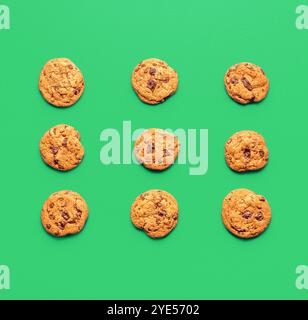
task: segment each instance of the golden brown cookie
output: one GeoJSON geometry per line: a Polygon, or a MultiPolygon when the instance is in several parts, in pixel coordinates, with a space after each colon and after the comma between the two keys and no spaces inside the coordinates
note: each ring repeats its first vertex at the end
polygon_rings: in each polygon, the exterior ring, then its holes
{"type": "Polygon", "coordinates": [[[144,102],[150,104],[157,104],[164,101],[167,98],[176,92],[178,84],[178,77],[177,72],[170,67],[167,63],[158,59],[152,58],[143,61],[136,66],[132,74],[131,82],[134,89],[140,99],[144,102]]]}
{"type": "Polygon", "coordinates": [[[50,166],[55,169],[62,171],[67,171],[72,169],[79,165],[83,158],[84,154],[84,150],[82,145],[80,142],[80,136],[77,130],[70,126],[64,124],[60,124],[49,129],[43,136],[40,141],[40,151],[42,158],[46,164],[50,166]]]}
{"type": "Polygon", "coordinates": [[[171,166],[175,161],[178,155],[179,151],[179,143],[178,139],[175,135],[161,129],[153,128],[145,131],[138,137],[135,143],[134,148],[134,153],[137,160],[145,167],[151,170],[155,170],[160,171],[164,170],[171,166]]]}
{"type": "Polygon", "coordinates": [[[224,78],[225,87],[228,94],[232,99],[241,104],[245,104],[262,101],[267,95],[269,88],[269,81],[264,72],[260,67],[256,65],[251,63],[244,62],[235,65],[230,68],[227,72],[224,78]]]}
{"type": "Polygon", "coordinates": [[[258,170],[262,168],[267,164],[269,156],[269,152],[266,145],[264,138],[258,133],[254,131],[246,130],[245,131],[241,131],[234,134],[229,138],[225,145],[225,158],[228,165],[232,170],[239,172],[253,171],[258,170]]]}
{"type": "Polygon", "coordinates": [[[158,190],[150,190],[145,192],[138,196],[134,202],[131,207],[131,219],[134,225],[138,228],[144,231],[149,236],[153,238],[159,238],[164,237],[167,235],[176,227],[178,219],[178,206],[177,202],[173,196],[166,191],[158,190]]]}
{"type": "Polygon", "coordinates": [[[42,209],[41,214],[41,221],[43,226],[48,233],[58,237],[62,237],[73,234],[79,233],[83,228],[85,224],[88,217],[88,209],[87,205],[85,201],[78,193],[72,191],[64,190],[62,191],[56,192],[49,196],[45,202],[42,209]]]}
{"type": "Polygon", "coordinates": [[[238,189],[229,193],[224,199],[222,209],[222,219],[225,226],[231,233],[240,238],[251,238],[256,237],[262,233],[269,226],[271,219],[271,210],[267,200],[263,196],[259,195],[252,191],[247,189],[238,189]]]}
{"type": "Polygon", "coordinates": [[[64,58],[59,58],[48,61],[44,66],[41,72],[39,82],[39,89],[42,95],[48,103],[58,107],[68,107],[72,105],[78,101],[82,94],[84,90],[84,79],[82,74],[78,67],[74,63],[68,59],[64,58]]]}

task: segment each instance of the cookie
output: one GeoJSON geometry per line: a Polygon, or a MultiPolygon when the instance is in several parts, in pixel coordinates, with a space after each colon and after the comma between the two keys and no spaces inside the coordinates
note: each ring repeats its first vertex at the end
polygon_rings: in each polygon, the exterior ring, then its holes
{"type": "Polygon", "coordinates": [[[231,233],[240,238],[252,238],[256,237],[266,230],[270,223],[271,219],[271,210],[267,201],[263,196],[259,195],[252,191],[247,189],[238,189],[229,193],[224,199],[222,209],[222,219],[225,226],[231,233]]]}
{"type": "Polygon", "coordinates": [[[259,170],[264,167],[267,163],[269,158],[269,152],[266,145],[264,138],[258,133],[254,131],[244,130],[246,131],[241,131],[234,134],[229,138],[225,145],[225,158],[228,165],[231,169],[238,172],[242,172],[259,170]]]}
{"type": "Polygon", "coordinates": [[[235,65],[230,68],[227,72],[224,78],[225,87],[228,94],[233,100],[241,104],[246,104],[251,103],[258,102],[262,100],[267,96],[269,88],[269,81],[261,67],[251,63],[244,62],[235,65]]]}
{"type": "Polygon", "coordinates": [[[82,74],[78,67],[74,63],[68,59],[64,58],[59,58],[48,61],[44,66],[41,72],[39,82],[39,89],[42,95],[47,102],[57,107],[68,107],[72,105],[77,102],[83,93],[85,84],[84,83],[84,79],[82,74]]]}
{"type": "Polygon", "coordinates": [[[138,196],[134,202],[131,207],[131,219],[134,225],[138,228],[142,230],[149,236],[153,238],[160,238],[164,237],[170,233],[176,226],[178,221],[178,206],[177,202],[173,196],[166,191],[158,190],[150,190],[145,192],[138,196]]]}
{"type": "Polygon", "coordinates": [[[179,151],[179,143],[178,139],[175,135],[161,129],[153,128],[145,131],[138,137],[135,143],[134,148],[134,153],[136,158],[142,165],[148,169],[152,170],[161,171],[166,169],[172,165],[175,161],[178,155],[179,151]]]}
{"type": "Polygon", "coordinates": [[[79,165],[83,158],[84,154],[84,150],[82,145],[80,142],[80,136],[77,130],[70,126],[64,124],[60,124],[49,129],[43,136],[40,141],[40,153],[42,158],[46,164],[55,169],[62,171],[67,171],[72,169],[79,165]]]}
{"type": "Polygon", "coordinates": [[[88,216],[88,207],[85,201],[78,193],[72,191],[65,190],[54,193],[48,197],[43,206],[41,213],[41,220],[42,224],[46,231],[50,234],[58,237],[62,237],[78,233],[82,230],[87,220],[88,216]]]}
{"type": "Polygon", "coordinates": [[[143,61],[136,66],[132,74],[131,82],[134,89],[139,98],[145,103],[154,105],[163,102],[167,98],[175,93],[177,89],[178,85],[178,77],[177,72],[170,67],[167,63],[158,59],[152,58],[143,61]]]}

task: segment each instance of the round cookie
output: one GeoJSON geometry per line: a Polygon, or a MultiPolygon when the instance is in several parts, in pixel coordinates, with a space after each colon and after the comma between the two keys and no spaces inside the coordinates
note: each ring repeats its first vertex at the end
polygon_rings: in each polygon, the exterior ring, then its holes
{"type": "Polygon", "coordinates": [[[77,130],[70,126],[64,124],[60,124],[49,129],[43,136],[40,141],[40,152],[41,156],[45,163],[55,169],[62,171],[67,171],[72,169],[79,165],[83,158],[84,154],[84,150],[82,145],[80,142],[80,136],[77,130]]]}
{"type": "Polygon", "coordinates": [[[271,210],[267,200],[263,196],[259,195],[252,191],[247,189],[238,189],[229,193],[224,199],[222,209],[222,219],[225,226],[231,233],[240,238],[253,238],[259,235],[269,226],[271,219],[271,210]]]}
{"type": "Polygon", "coordinates": [[[177,72],[170,67],[167,63],[158,59],[152,58],[143,61],[136,66],[132,74],[131,80],[133,88],[140,99],[145,103],[154,105],[164,101],[167,98],[176,92],[178,85],[178,77],[177,72]]]}
{"type": "Polygon", "coordinates": [[[45,202],[42,209],[41,214],[41,220],[42,224],[46,231],[50,234],[58,237],[62,237],[78,233],[82,230],[85,224],[88,217],[88,209],[87,205],[85,201],[78,193],[72,191],[64,190],[62,191],[56,192],[49,196],[45,202]]]}
{"type": "Polygon", "coordinates": [[[82,94],[84,90],[84,79],[82,74],[78,67],[74,63],[68,59],[64,58],[59,58],[48,61],[44,66],[41,72],[39,82],[39,89],[42,95],[47,102],[57,107],[68,107],[72,105],[78,101],[82,94]]]}
{"type": "Polygon", "coordinates": [[[233,170],[239,172],[243,172],[259,170],[267,164],[269,156],[269,152],[266,145],[264,138],[258,133],[254,131],[247,130],[241,131],[234,134],[229,138],[225,145],[225,159],[229,167],[233,170]]]}
{"type": "Polygon", "coordinates": [[[137,160],[145,167],[151,170],[161,171],[166,169],[172,165],[175,161],[178,155],[179,151],[179,143],[178,138],[174,135],[162,129],[153,128],[145,131],[138,137],[135,143],[134,148],[134,153],[137,160]]]}
{"type": "Polygon", "coordinates": [[[267,95],[269,88],[269,81],[261,67],[251,63],[244,62],[235,65],[230,68],[227,72],[224,78],[225,87],[228,94],[233,100],[241,104],[246,104],[251,103],[258,102],[264,99],[267,95]]]}
{"type": "Polygon", "coordinates": [[[159,238],[164,237],[167,235],[176,227],[178,219],[178,206],[177,202],[173,196],[166,191],[158,190],[150,190],[145,192],[138,196],[134,202],[131,207],[131,219],[133,223],[137,228],[141,229],[149,236],[153,238],[159,238]]]}

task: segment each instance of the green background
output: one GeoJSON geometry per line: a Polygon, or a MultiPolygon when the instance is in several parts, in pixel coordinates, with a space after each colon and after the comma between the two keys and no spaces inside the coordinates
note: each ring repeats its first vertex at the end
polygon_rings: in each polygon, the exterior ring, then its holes
{"type": "Polygon", "coordinates": [[[295,29],[296,7],[304,1],[230,1],[161,1],[93,1],[60,0],[46,1],[21,1],[5,0],[11,11],[11,30],[0,30],[1,179],[0,242],[0,264],[7,264],[11,270],[11,290],[0,290],[0,299],[24,298],[147,299],[191,299],[287,298],[307,299],[308,291],[297,290],[295,269],[298,264],[308,264],[308,214],[305,203],[307,196],[307,71],[308,31],[295,29]],[[209,170],[204,176],[189,176],[188,165],[176,165],[163,173],[152,173],[136,165],[103,165],[100,161],[100,132],[106,128],[121,129],[123,120],[131,120],[133,128],[209,128],[209,170]],[[221,206],[224,196],[234,188],[249,188],[265,196],[271,204],[273,218],[270,227],[261,237],[247,241],[239,240],[226,231],[221,221],[221,206]],[[129,218],[130,205],[138,194],[152,188],[166,189],[177,198],[181,210],[178,227],[165,239],[155,241],[133,227],[129,218]],[[38,76],[45,62],[54,57],[69,57],[80,67],[85,77],[86,89],[81,100],[73,107],[63,110],[48,105],[38,92],[38,76]],[[83,232],[76,236],[60,239],[49,236],[40,224],[40,210],[45,200],[53,191],[71,188],[84,196],[90,208],[89,220],[83,232]],[[140,102],[131,88],[130,75],[139,60],[155,57],[165,60],[178,71],[180,83],[176,95],[160,105],[152,107],[140,102]],[[40,158],[38,144],[44,132],[58,123],[68,123],[79,130],[86,153],[84,160],[77,169],[64,174],[48,168],[40,158]],[[229,66],[240,61],[251,61],[263,67],[271,82],[270,94],[262,103],[245,107],[236,104],[224,93],[223,76],[229,66]],[[270,162],[264,170],[249,174],[236,174],[227,167],[224,160],[224,143],[232,133],[244,129],[253,129],[265,136],[270,152],[270,162]]]}

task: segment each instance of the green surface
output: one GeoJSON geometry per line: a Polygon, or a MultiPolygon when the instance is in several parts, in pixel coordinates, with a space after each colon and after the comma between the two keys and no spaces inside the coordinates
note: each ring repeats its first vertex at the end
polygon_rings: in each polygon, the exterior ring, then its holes
{"type": "Polygon", "coordinates": [[[306,299],[308,291],[295,288],[295,267],[300,264],[308,264],[308,213],[304,202],[307,197],[307,114],[308,31],[295,29],[295,7],[303,2],[260,0],[256,3],[246,1],[98,1],[55,0],[51,1],[21,1],[5,0],[11,11],[11,31],[0,30],[0,53],[1,157],[0,264],[7,264],[11,270],[11,290],[0,290],[0,299],[25,298],[148,299],[277,298],[306,299]],[[204,176],[190,176],[186,165],[177,165],[162,173],[152,173],[136,165],[102,165],[100,161],[100,132],[107,127],[121,129],[123,120],[131,120],[134,129],[145,127],[209,129],[209,170],[204,176]],[[220,216],[222,199],[230,190],[244,186],[265,195],[271,205],[273,217],[271,226],[261,237],[248,241],[239,240],[228,233],[223,227],[220,216]],[[138,194],[150,188],[161,188],[170,192],[179,200],[180,218],[177,228],[166,239],[154,241],[132,226],[129,216],[130,205],[138,194]],[[76,236],[58,240],[45,233],[40,224],[41,206],[50,193],[62,189],[72,189],[82,194],[90,206],[90,216],[84,231],[76,236]],[[38,90],[38,76],[45,61],[57,57],[69,57],[80,67],[85,77],[86,89],[81,100],[73,107],[63,110],[52,107],[43,100],[38,90]],[[156,57],[165,60],[178,71],[180,84],[176,95],[156,108],[141,103],[131,89],[130,76],[133,68],[141,59],[156,57]],[[86,155],[81,165],[71,172],[61,173],[47,167],[40,158],[38,144],[41,136],[48,128],[59,123],[74,125],[80,131],[86,155]],[[242,129],[257,130],[266,138],[270,152],[270,164],[261,172],[239,175],[229,170],[224,161],[223,145],[231,134],[242,129]],[[230,100],[224,90],[223,76],[229,66],[240,61],[251,61],[263,67],[271,81],[270,93],[265,101],[257,105],[243,107],[230,100]]]}

